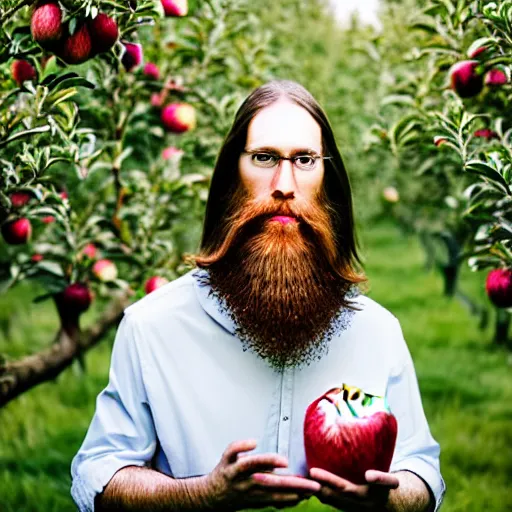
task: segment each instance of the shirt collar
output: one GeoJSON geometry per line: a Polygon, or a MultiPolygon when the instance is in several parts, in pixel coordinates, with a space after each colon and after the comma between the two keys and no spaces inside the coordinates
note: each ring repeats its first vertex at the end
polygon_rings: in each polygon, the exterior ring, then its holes
{"type": "Polygon", "coordinates": [[[207,270],[199,268],[191,272],[194,280],[194,286],[198,300],[203,309],[218,323],[228,331],[233,334],[235,330],[235,323],[232,318],[228,315],[227,310],[223,305],[216,295],[214,295],[210,285],[208,283],[209,274],[207,270]]]}

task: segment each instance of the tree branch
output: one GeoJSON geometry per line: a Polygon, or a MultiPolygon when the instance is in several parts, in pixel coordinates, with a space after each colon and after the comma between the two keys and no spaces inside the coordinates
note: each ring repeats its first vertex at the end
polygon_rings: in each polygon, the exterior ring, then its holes
{"type": "Polygon", "coordinates": [[[37,385],[43,382],[54,379],[76,359],[79,354],[86,351],[94,346],[105,336],[109,329],[117,325],[122,318],[123,310],[129,305],[129,295],[125,295],[113,300],[103,315],[95,325],[83,332],[78,329],[73,330],[61,328],[57,334],[54,344],[49,348],[32,355],[25,357],[19,361],[7,362],[0,366],[0,407],[37,385]]]}
{"type": "Polygon", "coordinates": [[[10,9],[4,12],[5,13],[0,13],[0,24],[1,24],[8,19],[15,13],[20,9],[25,6],[30,5],[35,0],[22,0],[20,3],[14,6],[10,9]]]}

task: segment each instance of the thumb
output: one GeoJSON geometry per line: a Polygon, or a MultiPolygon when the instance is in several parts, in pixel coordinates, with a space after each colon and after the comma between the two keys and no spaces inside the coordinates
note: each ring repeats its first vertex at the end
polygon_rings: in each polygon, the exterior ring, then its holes
{"type": "Polygon", "coordinates": [[[391,473],[384,472],[376,470],[367,470],[365,473],[365,478],[368,483],[372,484],[385,486],[395,490],[399,485],[399,481],[398,477],[391,473]]]}

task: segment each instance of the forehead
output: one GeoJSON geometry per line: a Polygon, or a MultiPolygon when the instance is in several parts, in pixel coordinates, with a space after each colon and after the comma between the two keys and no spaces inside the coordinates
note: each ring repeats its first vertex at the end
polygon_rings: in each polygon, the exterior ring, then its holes
{"type": "Polygon", "coordinates": [[[322,133],[319,125],[308,111],[298,105],[287,100],[279,100],[279,101],[259,111],[249,124],[246,145],[248,150],[263,147],[274,147],[283,151],[289,151],[295,148],[310,148],[320,153],[322,149],[322,133]]]}

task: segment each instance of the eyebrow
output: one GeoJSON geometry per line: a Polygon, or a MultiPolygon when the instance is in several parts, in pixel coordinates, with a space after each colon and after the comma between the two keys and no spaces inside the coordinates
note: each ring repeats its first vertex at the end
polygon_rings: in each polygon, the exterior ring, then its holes
{"type": "MultiPolygon", "coordinates": [[[[305,147],[303,148],[297,148],[291,151],[290,155],[305,154],[309,155],[314,156],[320,155],[320,153],[310,148],[305,147]]],[[[267,152],[272,153],[281,154],[280,150],[274,147],[270,146],[264,146],[262,147],[252,148],[248,148],[248,151],[253,152],[267,152]]]]}

